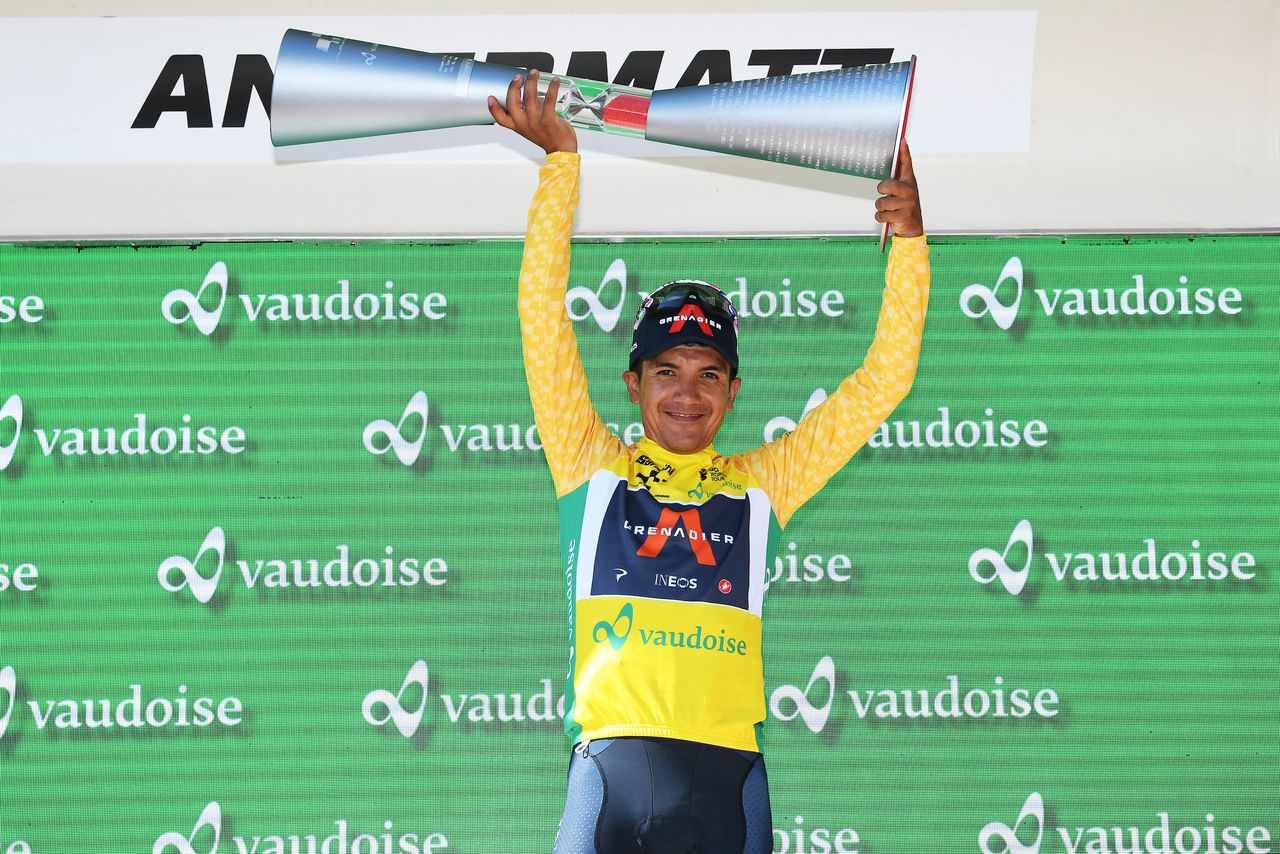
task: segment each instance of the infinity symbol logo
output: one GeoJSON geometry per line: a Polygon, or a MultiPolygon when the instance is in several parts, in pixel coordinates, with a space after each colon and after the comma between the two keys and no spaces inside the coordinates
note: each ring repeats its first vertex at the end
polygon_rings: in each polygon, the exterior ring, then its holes
{"type": "Polygon", "coordinates": [[[817,664],[804,691],[793,685],[782,685],[772,693],[770,705],[774,717],[789,722],[799,715],[812,733],[820,733],[827,722],[835,696],[835,666],[832,656],[824,656],[817,664]],[[822,706],[818,708],[809,701],[808,696],[817,682],[825,682],[827,687],[827,696],[822,706]],[[789,701],[794,705],[794,711],[784,712],[781,705],[784,700],[789,701]]]}
{"type": "Polygon", "coordinates": [[[205,538],[194,561],[189,561],[181,556],[173,556],[167,559],[160,565],[157,575],[159,582],[163,588],[171,592],[177,592],[189,586],[192,594],[200,604],[207,604],[215,594],[224,563],[226,546],[225,531],[220,527],[214,527],[205,538]],[[217,568],[211,577],[206,578],[195,569],[207,551],[213,550],[217,556],[217,568]],[[182,580],[175,584],[170,583],[169,577],[173,569],[178,569],[182,575],[182,580]]]}
{"type": "Polygon", "coordinates": [[[153,846],[152,854],[163,854],[170,845],[178,849],[179,854],[198,854],[194,848],[194,838],[206,827],[212,827],[214,835],[213,845],[206,854],[216,854],[220,840],[221,824],[221,811],[218,802],[210,802],[201,813],[190,835],[186,836],[176,832],[165,833],[156,840],[153,846]]]}
{"type": "Polygon", "coordinates": [[[622,607],[614,621],[600,621],[593,627],[593,639],[598,643],[604,642],[606,638],[615,651],[620,650],[628,638],[633,624],[633,604],[629,602],[622,607]],[[619,632],[618,627],[625,619],[625,630],[619,632]]]}
{"type": "Polygon", "coordinates": [[[0,691],[4,696],[0,700],[3,705],[3,712],[0,716],[0,739],[4,736],[7,730],[15,703],[16,693],[16,672],[13,666],[6,666],[0,672],[0,691]]]}
{"type": "Polygon", "coordinates": [[[979,549],[972,554],[969,561],[969,574],[977,581],[985,585],[990,583],[998,578],[1008,592],[1016,596],[1022,591],[1028,578],[1032,557],[1033,533],[1030,521],[1025,519],[1019,522],[1013,531],[1003,552],[998,552],[988,548],[979,549]],[[1022,568],[1015,570],[1009,567],[1008,558],[1015,545],[1023,545],[1026,549],[1026,558],[1022,568]],[[990,563],[994,568],[994,572],[988,575],[982,572],[983,564],[990,563]]]}
{"type": "MultiPolygon", "coordinates": [[[[764,439],[766,443],[774,441],[779,435],[794,431],[799,423],[785,416],[779,416],[772,419],[764,426],[764,439]]],[[[823,388],[818,388],[811,395],[806,404],[801,416],[801,420],[819,405],[826,401],[828,396],[823,388]]]]}
{"type": "Polygon", "coordinates": [[[428,402],[427,395],[422,391],[418,391],[411,398],[398,423],[394,424],[384,419],[375,420],[366,426],[363,435],[363,442],[368,451],[376,455],[383,455],[392,450],[403,465],[412,466],[417,462],[424,444],[427,432],[428,402]],[[405,424],[412,415],[417,415],[422,421],[421,430],[416,439],[411,441],[405,439],[402,432],[405,424]],[[379,448],[374,443],[374,438],[381,436],[387,440],[386,446],[379,448]]]}
{"type": "Polygon", "coordinates": [[[591,316],[605,333],[610,332],[617,326],[626,297],[627,283],[627,271],[624,259],[618,258],[611,264],[596,291],[580,285],[567,291],[565,298],[566,309],[572,320],[579,321],[591,316]],[[607,308],[599,296],[611,282],[617,282],[620,288],[617,304],[607,308]],[[574,304],[580,300],[586,304],[588,311],[581,314],[575,313],[574,304]]]}
{"type": "Polygon", "coordinates": [[[191,319],[200,333],[208,337],[216,330],[226,301],[228,280],[227,268],[224,262],[218,260],[209,270],[198,292],[194,294],[184,289],[176,289],[167,294],[162,303],[162,313],[169,322],[176,325],[191,319]],[[201,302],[207,289],[213,285],[217,285],[221,291],[216,309],[209,311],[203,308],[201,302]],[[176,305],[186,310],[180,315],[175,312],[176,305]]]}
{"type": "Polygon", "coordinates": [[[1015,256],[1008,259],[994,288],[989,288],[984,285],[976,283],[965,288],[960,295],[960,303],[962,310],[967,316],[978,319],[988,312],[999,329],[1006,330],[1011,328],[1016,318],[1023,293],[1023,270],[1020,258],[1015,256]],[[1009,304],[1001,303],[996,296],[1000,288],[1009,278],[1014,281],[1017,291],[1013,302],[1009,304]],[[972,301],[976,298],[982,301],[983,307],[975,312],[972,308],[972,301]]]}
{"type": "Polygon", "coordinates": [[[1000,822],[990,822],[980,832],[979,843],[983,854],[1038,854],[1043,834],[1044,816],[1044,807],[1042,797],[1039,792],[1033,792],[1024,803],[1016,824],[1012,829],[1000,822]],[[1036,823],[1036,839],[1031,845],[1026,845],[1019,840],[1017,835],[1022,823],[1029,817],[1034,818],[1036,823]],[[992,850],[988,844],[993,837],[998,837],[1003,843],[1003,848],[992,850]]]}
{"type": "Polygon", "coordinates": [[[7,419],[13,419],[15,423],[14,435],[9,443],[0,447],[0,471],[6,469],[15,455],[20,436],[23,417],[23,404],[19,395],[13,393],[0,408],[0,424],[7,419]]]}
{"type": "Polygon", "coordinates": [[[363,700],[362,713],[367,722],[375,726],[382,726],[392,721],[403,737],[410,738],[417,732],[424,714],[427,696],[428,680],[428,667],[424,661],[418,659],[410,669],[398,693],[394,695],[384,689],[377,689],[369,693],[363,700]],[[415,684],[421,689],[422,697],[417,709],[411,713],[405,710],[402,700],[407,690],[415,684]],[[385,706],[387,713],[384,717],[374,717],[374,708],[379,705],[385,706]]]}

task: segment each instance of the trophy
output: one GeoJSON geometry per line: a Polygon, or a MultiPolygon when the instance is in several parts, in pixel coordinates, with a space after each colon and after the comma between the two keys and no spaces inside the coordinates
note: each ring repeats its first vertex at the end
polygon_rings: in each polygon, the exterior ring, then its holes
{"type": "MultiPolygon", "coordinates": [[[[544,96],[553,78],[561,82],[555,108],[573,127],[879,180],[897,176],[900,146],[906,127],[916,60],[909,61],[656,91],[559,75],[541,75],[539,90],[544,96]]],[[[450,55],[434,54],[290,29],[283,36],[275,71],[271,110],[272,144],[280,146],[460,126],[494,123],[486,101],[490,95],[503,99],[511,79],[527,70],[450,55]]],[[[889,231],[887,224],[881,234],[882,251],[889,231]]]]}

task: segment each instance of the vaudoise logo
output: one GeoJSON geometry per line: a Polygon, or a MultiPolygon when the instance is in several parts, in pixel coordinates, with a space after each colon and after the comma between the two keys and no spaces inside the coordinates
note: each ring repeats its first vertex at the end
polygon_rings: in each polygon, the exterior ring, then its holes
{"type": "MultiPolygon", "coordinates": [[[[792,279],[783,277],[778,288],[751,287],[746,276],[735,276],[732,285],[720,285],[734,305],[740,318],[810,318],[815,317],[838,318],[845,314],[845,298],[842,291],[831,289],[821,292],[812,289],[792,288],[792,279]]],[[[580,285],[569,288],[565,296],[565,305],[570,318],[575,321],[591,319],[602,332],[610,333],[617,327],[627,301],[628,289],[628,271],[625,259],[617,258],[612,262],[595,288],[580,285]]],[[[638,300],[643,301],[650,293],[644,290],[637,290],[638,300]]]]}
{"type": "Polygon", "coordinates": [[[0,467],[0,471],[5,470],[13,460],[21,434],[23,415],[23,404],[19,395],[13,394],[8,397],[0,408],[0,444],[0,467]],[[13,422],[13,435],[7,442],[3,438],[7,430],[5,424],[6,420],[13,422]]]}
{"type": "Polygon", "coordinates": [[[16,701],[16,672],[14,666],[5,666],[0,672],[0,740],[4,737],[8,729],[16,701]]]}
{"type": "MultiPolygon", "coordinates": [[[[364,448],[371,454],[382,456],[390,454],[405,467],[414,467],[419,463],[427,443],[429,407],[427,392],[418,389],[410,398],[406,406],[396,419],[378,418],[365,425],[362,438],[364,448]]],[[[540,452],[542,447],[536,424],[507,423],[441,423],[437,425],[446,448],[452,455],[459,452],[482,453],[540,452]]],[[[605,426],[630,445],[643,436],[643,425],[639,422],[621,424],[609,422],[605,426]]]]}
{"type": "MultiPolygon", "coordinates": [[[[1046,317],[1067,317],[1203,316],[1216,314],[1237,315],[1243,311],[1241,291],[1235,287],[1214,288],[1206,286],[1192,285],[1187,275],[1179,275],[1174,285],[1148,284],[1143,274],[1132,274],[1124,284],[1097,289],[1033,287],[1034,303],[1046,317]]],[[[1024,266],[1020,257],[1015,256],[1008,259],[998,275],[994,287],[980,282],[971,284],[961,291],[958,304],[965,315],[976,320],[989,316],[997,328],[1007,332],[1016,324],[1026,292],[1024,266]]]]}
{"type": "MultiPolygon", "coordinates": [[[[884,421],[869,437],[867,447],[871,449],[946,450],[1036,448],[1042,448],[1049,444],[1050,435],[1047,423],[1041,419],[1026,420],[997,417],[993,407],[985,407],[981,416],[966,418],[952,412],[950,406],[939,406],[932,419],[892,419],[884,421]]],[[[818,388],[809,397],[798,420],[783,415],[770,419],[764,427],[763,440],[767,444],[797,429],[798,423],[829,398],[824,388],[818,388]]]]}
{"type": "MultiPolygon", "coordinates": [[[[538,680],[535,688],[516,691],[484,691],[471,689],[454,693],[439,693],[434,696],[443,707],[444,715],[439,719],[442,724],[501,725],[531,721],[552,725],[561,720],[565,711],[565,693],[553,691],[553,678],[545,677],[538,680]]],[[[397,691],[380,686],[366,694],[361,709],[363,718],[370,726],[382,728],[391,723],[403,738],[413,738],[421,732],[428,702],[435,702],[428,696],[429,678],[426,661],[419,660],[414,662],[397,691]]]]}
{"type": "Polygon", "coordinates": [[[404,738],[412,738],[417,732],[424,716],[428,693],[428,667],[425,661],[417,660],[410,668],[399,690],[394,694],[385,689],[376,689],[368,693],[362,702],[362,714],[370,725],[381,727],[391,722],[404,738]],[[405,708],[405,697],[411,693],[420,695],[416,707],[411,710],[405,708]]]}
{"type": "MultiPolygon", "coordinates": [[[[158,419],[145,412],[136,412],[129,426],[90,424],[36,427],[31,430],[36,440],[36,452],[46,458],[125,457],[205,457],[218,454],[237,455],[244,453],[248,446],[245,428],[235,425],[224,427],[197,423],[190,413],[182,413],[178,427],[158,423],[158,419]]],[[[24,401],[19,394],[11,394],[0,406],[0,471],[7,469],[13,462],[21,440],[25,411],[24,401]]]]}
{"type": "Polygon", "coordinates": [[[624,259],[618,258],[611,263],[598,287],[593,289],[583,286],[577,286],[569,289],[565,296],[566,310],[573,321],[580,321],[591,317],[603,332],[612,332],[620,319],[627,292],[627,267],[624,259]],[[604,303],[604,295],[612,292],[614,283],[618,286],[617,301],[611,304],[604,303]],[[581,313],[577,309],[579,303],[585,305],[586,311],[581,313]]]}
{"type": "Polygon", "coordinates": [[[226,303],[228,287],[228,273],[226,263],[218,261],[211,266],[198,290],[194,293],[185,289],[174,289],[163,298],[161,309],[163,316],[172,324],[179,325],[190,320],[200,333],[207,337],[213,334],[218,328],[226,303]],[[216,308],[205,309],[206,292],[216,287],[217,298],[216,308]]]}
{"type": "Polygon", "coordinates": [[[194,559],[190,560],[180,555],[171,556],[161,563],[157,573],[160,585],[167,590],[175,593],[187,588],[200,604],[208,604],[216,592],[224,565],[226,550],[226,536],[223,528],[215,525],[205,537],[194,559]],[[212,551],[217,563],[210,575],[202,575],[197,568],[206,555],[212,551]],[[181,577],[175,581],[173,574],[175,569],[181,577]]]}
{"type": "Polygon", "coordinates": [[[376,419],[366,426],[363,433],[364,446],[371,454],[384,455],[391,451],[403,466],[412,467],[418,462],[425,444],[428,427],[428,398],[424,391],[419,390],[413,394],[398,420],[394,423],[385,419],[376,419]],[[405,436],[406,424],[415,428],[416,435],[405,436]]]}
{"type": "MultiPolygon", "coordinates": [[[[392,545],[383,546],[378,557],[362,556],[343,542],[322,556],[296,557],[248,557],[235,559],[232,563],[245,588],[271,591],[285,589],[365,590],[374,588],[389,589],[419,586],[439,587],[448,583],[448,565],[442,557],[423,558],[400,555],[392,545]]],[[[226,561],[228,538],[223,527],[215,526],[206,535],[193,560],[178,554],[165,559],[158,568],[157,577],[161,586],[172,594],[187,590],[200,604],[209,604],[216,594],[226,561]],[[202,562],[212,569],[202,572],[199,568],[202,562]]]]}
{"type": "Polygon", "coordinates": [[[338,279],[334,288],[325,292],[271,293],[239,293],[231,300],[229,271],[225,262],[217,261],[211,265],[198,289],[176,288],[166,294],[161,303],[161,315],[171,324],[179,326],[189,322],[205,337],[212,336],[221,326],[229,305],[239,305],[249,322],[373,322],[427,320],[440,320],[447,316],[447,298],[440,292],[424,294],[398,290],[395,281],[385,279],[380,292],[354,289],[349,279],[338,279]]]}
{"type": "MultiPolygon", "coordinates": [[[[1006,686],[1004,676],[994,675],[989,686],[962,685],[959,675],[952,674],[942,678],[942,685],[923,688],[881,687],[856,685],[844,694],[857,720],[987,719],[1053,718],[1059,714],[1060,695],[1053,689],[1006,686]]],[[[787,723],[799,717],[810,733],[819,734],[825,730],[837,708],[836,663],[831,655],[820,658],[803,688],[795,684],[782,684],[769,695],[769,710],[774,718],[787,723]]]]}
{"type": "Polygon", "coordinates": [[[1084,825],[1048,827],[1045,801],[1040,792],[1032,792],[1025,800],[1014,825],[994,820],[981,828],[978,838],[979,849],[984,854],[1046,854],[1060,850],[1068,854],[1273,854],[1271,833],[1266,826],[1219,825],[1213,812],[1203,812],[1203,821],[1195,818],[1189,825],[1167,811],[1158,811],[1152,820],[1130,825],[1084,825]],[[1049,843],[1054,839],[1061,841],[1061,849],[1049,843]]]}
{"type": "MultiPolygon", "coordinates": [[[[286,852],[313,852],[317,854],[389,854],[393,851],[405,854],[434,854],[448,850],[449,842],[444,833],[399,832],[391,819],[382,821],[379,828],[371,832],[362,832],[347,819],[336,819],[323,832],[262,832],[229,835],[230,849],[238,854],[282,854],[286,852]]],[[[202,810],[189,834],[172,831],[161,834],[153,843],[152,854],[219,854],[224,828],[224,810],[218,801],[211,801],[202,810]]]]}
{"type": "MultiPolygon", "coordinates": [[[[1250,551],[1209,550],[1199,537],[1186,537],[1174,547],[1163,545],[1154,537],[1147,537],[1135,548],[1131,546],[1112,549],[1080,548],[1074,551],[1051,551],[1038,554],[1050,570],[1050,578],[1056,583],[1097,584],[1130,583],[1253,582],[1257,577],[1257,560],[1250,551]]],[[[973,580],[985,586],[997,582],[1010,595],[1019,596],[1026,590],[1037,556],[1033,526],[1029,519],[1022,519],[1016,524],[1002,549],[983,547],[972,552],[968,561],[968,571],[973,580]]]]}
{"type": "MultiPolygon", "coordinates": [[[[614,651],[620,651],[635,631],[641,644],[646,646],[665,647],[693,652],[745,656],[748,650],[747,641],[728,635],[725,629],[707,628],[700,624],[689,626],[641,626],[633,603],[625,602],[614,619],[598,621],[593,628],[592,637],[597,644],[608,643],[614,651]]],[[[729,593],[731,586],[721,586],[721,592],[729,593]]]]}

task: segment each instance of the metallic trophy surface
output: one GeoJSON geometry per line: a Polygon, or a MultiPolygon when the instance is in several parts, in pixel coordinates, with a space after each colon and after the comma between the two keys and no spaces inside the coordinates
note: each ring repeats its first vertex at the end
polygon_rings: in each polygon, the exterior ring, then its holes
{"type": "MultiPolygon", "coordinates": [[[[899,149],[905,129],[916,62],[914,55],[909,61],[656,91],[566,76],[542,75],[538,86],[544,94],[553,78],[562,81],[555,109],[575,127],[767,161],[882,180],[897,175],[899,149]]],[[[271,109],[272,144],[280,146],[460,126],[494,123],[486,102],[490,95],[503,99],[512,78],[528,70],[449,55],[435,54],[290,29],[283,37],[276,66],[271,109]]]]}

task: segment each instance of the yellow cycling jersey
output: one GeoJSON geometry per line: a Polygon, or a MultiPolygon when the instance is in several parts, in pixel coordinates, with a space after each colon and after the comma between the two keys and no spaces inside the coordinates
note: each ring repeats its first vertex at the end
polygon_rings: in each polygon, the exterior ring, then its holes
{"type": "Polygon", "coordinates": [[[608,430],[591,403],[573,328],[565,306],[572,224],[578,193],[578,154],[563,152],[548,155],[530,213],[518,293],[525,367],[535,418],[558,496],[571,647],[565,706],[565,731],[574,742],[621,736],[667,737],[759,752],[765,709],[761,626],[768,571],[781,530],[793,514],[865,443],[907,393],[915,375],[928,297],[929,271],[926,238],[895,238],[888,262],[883,302],[873,342],[862,365],[788,435],[754,450],[723,458],[711,446],[695,454],[673,454],[647,438],[629,447],[608,430]]]}

